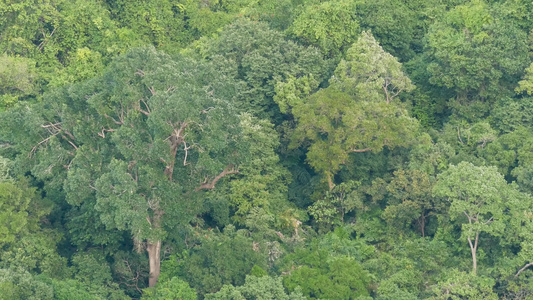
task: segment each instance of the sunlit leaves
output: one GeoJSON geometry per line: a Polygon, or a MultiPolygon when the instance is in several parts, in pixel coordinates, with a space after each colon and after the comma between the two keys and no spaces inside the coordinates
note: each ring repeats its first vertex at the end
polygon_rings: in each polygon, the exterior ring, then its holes
{"type": "Polygon", "coordinates": [[[346,48],[354,42],[359,32],[359,24],[355,16],[356,5],[355,1],[347,0],[345,1],[328,1],[313,5],[309,5],[296,19],[288,31],[298,39],[307,44],[317,46],[326,57],[335,58],[344,52],[346,48]]]}

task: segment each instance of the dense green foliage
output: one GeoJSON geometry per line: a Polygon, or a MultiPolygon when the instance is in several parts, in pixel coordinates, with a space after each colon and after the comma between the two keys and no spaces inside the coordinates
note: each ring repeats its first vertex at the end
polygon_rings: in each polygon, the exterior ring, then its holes
{"type": "Polygon", "coordinates": [[[533,299],[533,20],[533,3],[521,0],[288,0],[176,0],[36,0],[26,1],[0,0],[0,299],[293,299],[533,299]]]}

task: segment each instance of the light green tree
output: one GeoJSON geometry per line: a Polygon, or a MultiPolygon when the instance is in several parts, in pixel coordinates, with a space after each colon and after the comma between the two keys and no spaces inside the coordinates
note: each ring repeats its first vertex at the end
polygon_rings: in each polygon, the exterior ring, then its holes
{"type": "Polygon", "coordinates": [[[19,99],[33,95],[35,91],[35,85],[34,83],[36,79],[35,70],[35,64],[32,60],[19,57],[8,56],[5,53],[0,56],[0,110],[3,110],[15,104],[19,99]]]}
{"type": "Polygon", "coordinates": [[[524,92],[528,94],[529,95],[533,95],[533,62],[529,67],[525,69],[525,74],[523,80],[519,81],[519,86],[514,90],[519,93],[524,92]]]}
{"type": "Polygon", "coordinates": [[[513,22],[496,17],[487,2],[478,0],[453,7],[439,20],[430,26],[427,36],[427,52],[431,59],[427,69],[431,75],[430,82],[435,85],[448,88],[455,92],[455,97],[449,105],[461,116],[467,118],[471,121],[481,117],[487,113],[491,105],[502,96],[510,95],[529,60],[525,33],[517,28],[513,22]]]}
{"type": "Polygon", "coordinates": [[[277,299],[284,300],[303,300],[307,298],[297,291],[287,294],[283,286],[281,277],[272,278],[272,277],[266,275],[261,277],[251,276],[247,276],[245,284],[241,286],[236,287],[229,285],[225,285],[219,292],[212,294],[207,294],[205,299],[212,300],[223,300],[227,299],[235,300],[258,299],[273,300],[277,299]]]}
{"type": "Polygon", "coordinates": [[[393,57],[384,51],[369,33],[363,33],[356,43],[348,50],[347,60],[340,62],[331,81],[331,86],[308,97],[304,104],[298,105],[292,109],[297,124],[292,141],[292,146],[295,147],[305,142],[310,142],[307,157],[308,163],[317,171],[324,174],[331,191],[334,186],[333,176],[338,172],[351,153],[372,151],[379,152],[385,147],[391,148],[408,145],[417,129],[418,124],[415,119],[409,117],[404,107],[397,97],[402,91],[414,88],[409,79],[401,70],[401,64],[393,57]]]}
{"type": "Polygon", "coordinates": [[[509,204],[513,203],[512,199],[517,198],[517,191],[515,186],[509,185],[495,167],[479,167],[467,162],[463,162],[455,166],[450,166],[450,168],[439,175],[433,191],[436,196],[450,201],[449,213],[451,220],[459,223],[462,227],[461,235],[468,243],[472,258],[472,274],[476,274],[478,269],[477,260],[477,253],[480,241],[480,235],[484,233],[493,236],[500,236],[504,231],[508,217],[506,213],[509,204]]]}
{"type": "Polygon", "coordinates": [[[494,300],[499,299],[497,294],[492,291],[495,281],[491,278],[481,276],[477,276],[456,270],[453,269],[446,272],[446,277],[434,287],[433,291],[434,295],[433,299],[437,300],[439,299],[446,300],[453,299],[451,300],[468,299],[487,299],[494,300]]]}
{"type": "Polygon", "coordinates": [[[196,300],[197,296],[195,290],[190,287],[186,282],[182,280],[177,277],[173,277],[173,278],[167,281],[162,282],[155,287],[145,289],[143,294],[142,299],[147,300],[196,300]]]}
{"type": "Polygon", "coordinates": [[[346,59],[341,61],[337,67],[334,77],[330,80],[330,84],[339,86],[344,91],[357,97],[362,100],[381,102],[384,100],[388,104],[392,102],[400,93],[413,90],[414,86],[408,76],[403,72],[401,63],[395,57],[383,50],[381,46],[375,39],[370,32],[363,32],[358,39],[349,49],[346,55],[346,59]]]}
{"type": "Polygon", "coordinates": [[[356,18],[356,2],[352,0],[345,0],[341,1],[327,1],[306,6],[302,12],[294,21],[292,25],[288,28],[288,32],[299,40],[306,44],[318,47],[324,55],[330,58],[336,58],[341,54],[354,42],[355,42],[360,31],[359,24],[356,18]]]}

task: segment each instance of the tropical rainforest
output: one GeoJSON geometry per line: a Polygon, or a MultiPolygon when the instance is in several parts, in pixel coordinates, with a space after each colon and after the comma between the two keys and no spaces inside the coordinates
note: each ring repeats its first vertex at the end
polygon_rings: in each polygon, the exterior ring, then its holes
{"type": "Polygon", "coordinates": [[[4,0],[0,3],[0,299],[212,299],[284,299],[289,300],[322,299],[396,300],[423,299],[533,299],[533,2],[524,0],[4,0]]]}

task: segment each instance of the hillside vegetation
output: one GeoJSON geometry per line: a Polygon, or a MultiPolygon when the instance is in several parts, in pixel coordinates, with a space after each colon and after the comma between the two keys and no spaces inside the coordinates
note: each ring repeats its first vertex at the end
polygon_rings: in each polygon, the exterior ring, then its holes
{"type": "Polygon", "coordinates": [[[0,0],[0,299],[288,299],[366,299],[393,300],[426,299],[533,299],[533,2],[526,0],[91,0],[0,0]]]}

